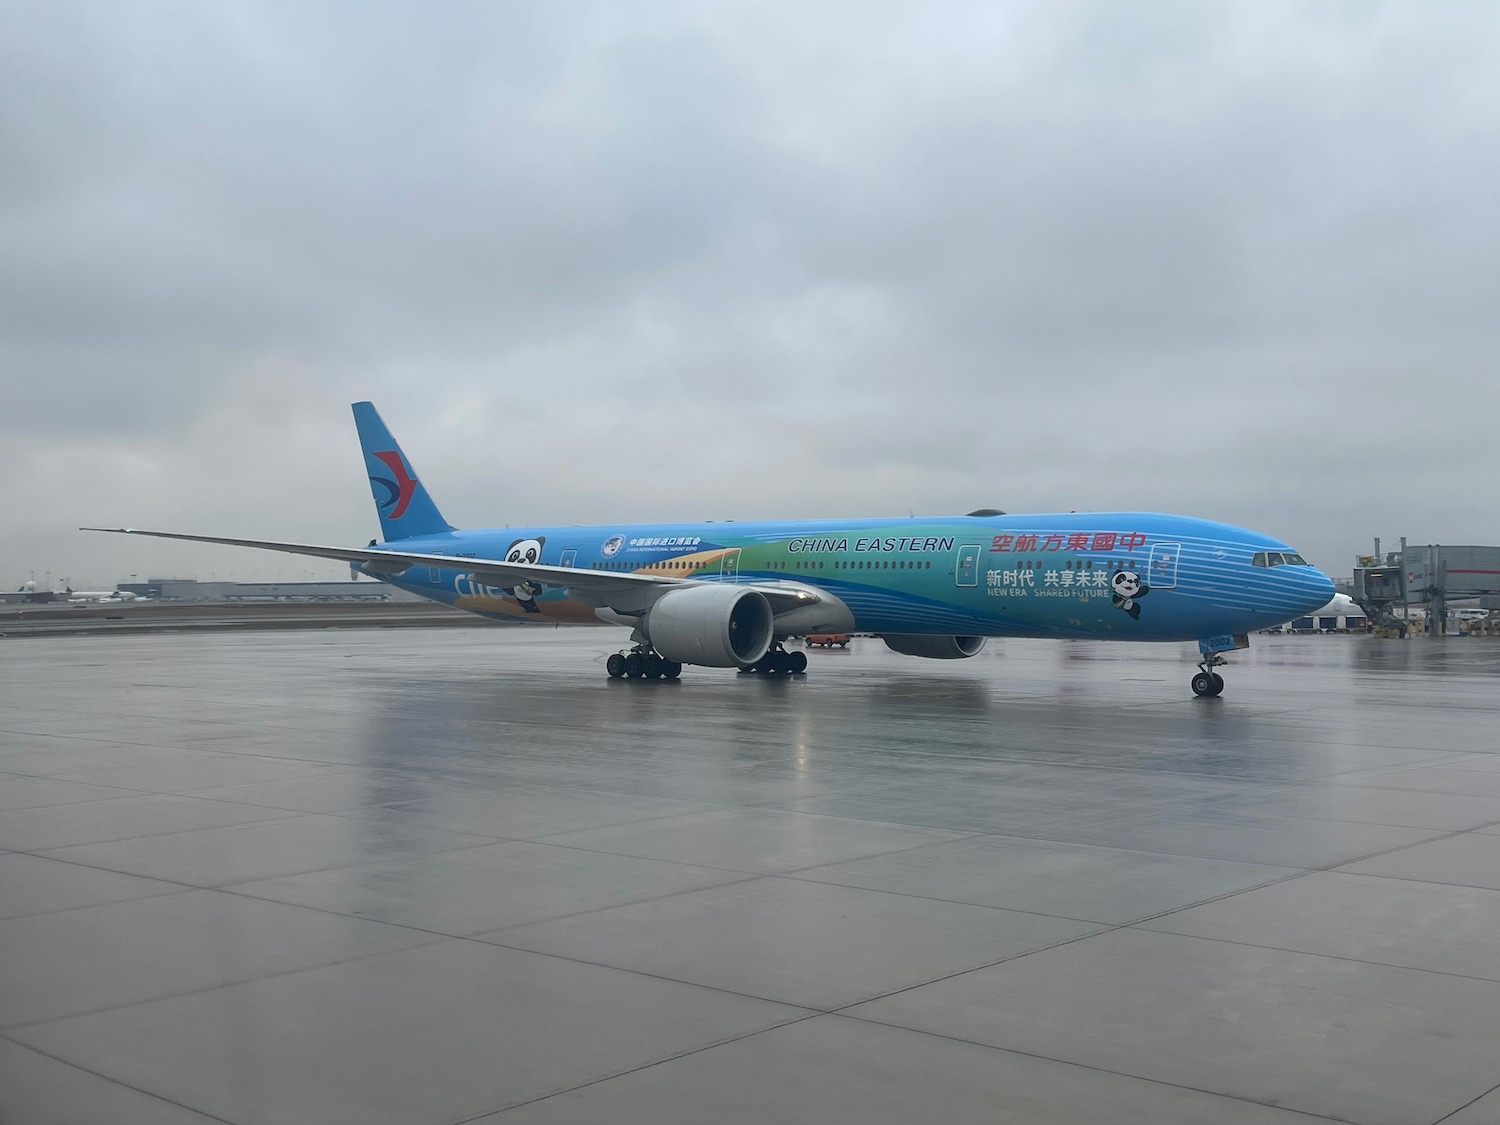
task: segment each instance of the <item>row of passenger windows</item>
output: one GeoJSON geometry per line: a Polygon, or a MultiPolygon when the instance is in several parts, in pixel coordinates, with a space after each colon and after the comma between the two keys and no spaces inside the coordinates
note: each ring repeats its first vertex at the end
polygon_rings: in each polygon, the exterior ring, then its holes
{"type": "Polygon", "coordinates": [[[695,564],[680,560],[669,560],[653,563],[630,564],[620,561],[610,561],[591,564],[592,569],[599,570],[628,572],[652,567],[670,570],[688,570],[695,569],[695,564]]]}
{"type": "MultiPolygon", "coordinates": [[[[914,560],[853,560],[849,561],[833,560],[832,569],[838,570],[861,569],[931,569],[932,563],[928,561],[914,560]]],[[[822,570],[827,568],[824,560],[803,559],[783,562],[771,562],[768,568],[779,570],[822,570]]]]}
{"type": "MultiPolygon", "coordinates": [[[[1125,559],[1123,560],[1100,560],[1097,565],[1101,569],[1134,571],[1138,567],[1135,559],[1125,559]]],[[[1040,569],[1052,569],[1047,566],[1047,560],[1026,559],[1015,561],[1014,570],[1033,571],[1040,569]]],[[[1096,565],[1093,560],[1067,560],[1061,570],[1094,570],[1096,565]]]]}
{"type": "MultiPolygon", "coordinates": [[[[832,569],[931,569],[932,561],[908,560],[861,560],[857,561],[834,561],[832,569]]],[[[634,564],[618,561],[609,561],[591,564],[592,569],[598,570],[628,572],[649,568],[668,570],[697,570],[697,564],[680,560],[668,560],[655,563],[634,564]]],[[[769,569],[788,570],[826,570],[826,561],[805,559],[786,562],[773,562],[769,564],[769,569]]]]}
{"type": "Polygon", "coordinates": [[[1287,552],[1258,552],[1252,558],[1252,566],[1264,568],[1286,565],[1304,566],[1308,565],[1303,557],[1299,554],[1287,552]]]}
{"type": "MultiPolygon", "coordinates": [[[[931,560],[864,560],[842,561],[835,560],[832,565],[837,570],[904,569],[932,569],[931,560]]],[[[698,570],[698,564],[682,560],[667,560],[654,563],[631,564],[621,561],[609,561],[591,564],[593,570],[628,572],[649,568],[668,570],[698,570]]],[[[1307,565],[1299,554],[1264,552],[1254,555],[1253,565],[1260,567],[1287,565],[1307,565]]],[[[768,563],[769,569],[784,570],[822,570],[827,567],[823,560],[804,559],[768,563]]],[[[1115,570],[1136,568],[1135,560],[1099,561],[1099,567],[1115,570]]],[[[1091,560],[1068,560],[1063,569],[1093,570],[1095,563],[1091,560]]],[[[1036,570],[1040,564],[1039,559],[1016,560],[1014,570],[1036,570]]]]}

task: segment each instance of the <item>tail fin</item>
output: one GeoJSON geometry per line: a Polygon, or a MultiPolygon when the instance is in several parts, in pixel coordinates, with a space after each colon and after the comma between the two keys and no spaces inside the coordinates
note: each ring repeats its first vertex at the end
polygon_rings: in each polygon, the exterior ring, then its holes
{"type": "Polygon", "coordinates": [[[414,474],[410,465],[371,402],[358,402],[352,407],[384,539],[388,541],[454,530],[441,515],[427,491],[414,474]]]}

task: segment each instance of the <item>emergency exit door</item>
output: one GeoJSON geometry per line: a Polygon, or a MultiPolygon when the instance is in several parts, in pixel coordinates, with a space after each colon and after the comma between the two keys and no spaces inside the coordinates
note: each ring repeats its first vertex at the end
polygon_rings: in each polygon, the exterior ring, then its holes
{"type": "Polygon", "coordinates": [[[959,548],[955,573],[955,582],[958,587],[976,587],[978,583],[978,568],[981,549],[980,545],[964,545],[959,548]]]}
{"type": "Polygon", "coordinates": [[[1178,564],[1181,547],[1175,543],[1159,543],[1152,546],[1148,562],[1147,586],[1152,589],[1176,588],[1177,584],[1178,564]]]}

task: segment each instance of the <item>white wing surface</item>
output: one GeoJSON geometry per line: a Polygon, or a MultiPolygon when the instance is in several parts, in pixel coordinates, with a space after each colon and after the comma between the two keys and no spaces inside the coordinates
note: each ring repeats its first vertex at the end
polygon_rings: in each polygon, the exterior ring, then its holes
{"type": "MultiPolygon", "coordinates": [[[[355,548],[174,533],[126,528],[79,528],[84,531],[139,535],[195,542],[255,548],[361,564],[367,572],[398,576],[414,566],[430,566],[470,573],[477,582],[490,586],[510,587],[520,582],[533,582],[550,587],[569,590],[580,600],[630,616],[644,612],[659,597],[674,588],[720,581],[716,578],[699,579],[625,572],[609,572],[459,556],[410,552],[373,548],[355,548]]],[[[777,614],[816,604],[822,600],[816,591],[806,586],[739,582],[740,586],[760,591],[777,614]]]]}

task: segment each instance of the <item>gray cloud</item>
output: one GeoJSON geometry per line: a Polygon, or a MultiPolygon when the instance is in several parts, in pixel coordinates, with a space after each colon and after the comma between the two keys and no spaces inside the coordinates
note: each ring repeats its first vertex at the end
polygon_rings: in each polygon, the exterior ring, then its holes
{"type": "Polygon", "coordinates": [[[1334,572],[1374,534],[1495,542],[1500,530],[1484,488],[1500,460],[1476,421],[1495,411],[1500,15],[1485,7],[1347,4],[1309,8],[1248,3],[1217,5],[467,5],[14,4],[0,14],[0,471],[14,488],[0,582],[49,569],[110,581],[140,570],[275,573],[278,559],[83,538],[69,529],[87,521],[363,542],[373,529],[346,403],[374,397],[453,520],[469,524],[652,519],[1146,507],[1239,521],[1288,538],[1334,572]]]}

